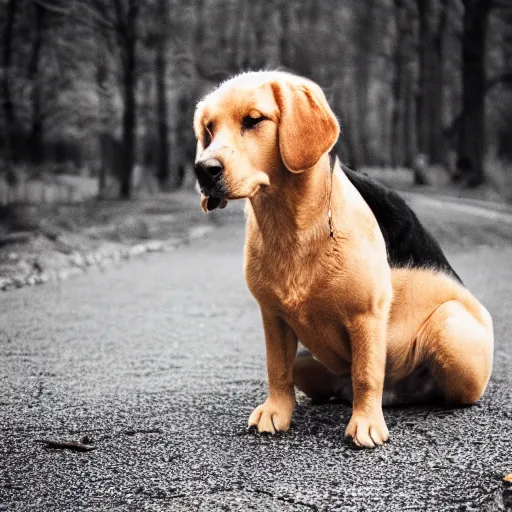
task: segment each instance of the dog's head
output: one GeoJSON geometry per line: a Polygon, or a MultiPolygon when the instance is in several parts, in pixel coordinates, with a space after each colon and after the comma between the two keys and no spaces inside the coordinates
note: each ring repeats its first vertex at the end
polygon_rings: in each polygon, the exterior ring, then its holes
{"type": "Polygon", "coordinates": [[[194,120],[194,128],[197,140],[195,170],[202,196],[201,205],[205,211],[226,206],[227,200],[252,197],[262,188],[279,183],[283,173],[297,173],[305,171],[315,166],[321,156],[332,148],[339,136],[339,125],[320,87],[312,81],[283,72],[253,72],[240,75],[222,84],[197,105],[194,120]]]}

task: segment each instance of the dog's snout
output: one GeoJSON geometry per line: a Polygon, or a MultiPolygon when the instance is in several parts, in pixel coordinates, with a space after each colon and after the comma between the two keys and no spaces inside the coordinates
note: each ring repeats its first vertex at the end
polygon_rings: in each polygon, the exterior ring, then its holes
{"type": "Polygon", "coordinates": [[[217,177],[221,174],[224,168],[222,164],[219,160],[212,158],[202,161],[196,162],[196,172],[204,173],[213,178],[217,177]]]}

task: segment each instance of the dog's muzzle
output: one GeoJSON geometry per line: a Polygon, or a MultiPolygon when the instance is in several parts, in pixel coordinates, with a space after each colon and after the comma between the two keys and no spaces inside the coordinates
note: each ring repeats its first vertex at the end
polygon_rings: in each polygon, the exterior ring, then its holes
{"type": "Polygon", "coordinates": [[[227,204],[225,198],[226,192],[223,177],[224,168],[221,162],[214,158],[209,158],[195,163],[195,172],[201,192],[206,197],[206,208],[209,212],[220,206],[223,207],[227,204]]]}

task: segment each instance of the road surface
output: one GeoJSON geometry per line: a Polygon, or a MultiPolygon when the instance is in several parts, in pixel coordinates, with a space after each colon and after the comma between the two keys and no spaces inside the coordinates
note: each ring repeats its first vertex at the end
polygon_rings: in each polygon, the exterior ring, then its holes
{"type": "Polygon", "coordinates": [[[212,233],[172,252],[148,257],[102,273],[98,270],[66,282],[0,294],[0,511],[132,511],[287,510],[400,511],[479,511],[504,510],[512,495],[501,479],[512,470],[512,218],[505,214],[496,215],[484,209],[420,196],[408,196],[412,205],[441,242],[456,271],[494,316],[496,341],[494,376],[483,399],[473,407],[456,409],[435,407],[398,408],[384,410],[392,441],[373,451],[355,450],[342,437],[351,412],[345,404],[315,406],[300,396],[290,433],[272,437],[247,432],[246,423],[251,410],[266,398],[265,352],[258,307],[246,289],[242,272],[243,216],[233,204],[216,216],[212,233]],[[39,440],[79,441],[87,435],[96,450],[84,452],[46,448],[39,440]]]}

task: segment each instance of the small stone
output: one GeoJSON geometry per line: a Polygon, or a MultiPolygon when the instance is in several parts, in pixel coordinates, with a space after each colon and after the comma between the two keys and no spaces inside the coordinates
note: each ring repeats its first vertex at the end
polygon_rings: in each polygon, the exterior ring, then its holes
{"type": "Polygon", "coordinates": [[[43,273],[36,276],[36,284],[43,284],[48,282],[49,280],[49,275],[45,273],[43,273]]]}
{"type": "Polygon", "coordinates": [[[142,244],[137,244],[129,249],[130,256],[138,256],[146,252],[146,247],[142,244]]]}
{"type": "Polygon", "coordinates": [[[7,290],[13,285],[12,280],[13,279],[7,278],[0,278],[0,290],[5,291],[7,290]]]}
{"type": "Polygon", "coordinates": [[[184,243],[184,239],[172,238],[168,240],[167,239],[163,247],[163,251],[168,252],[174,251],[177,248],[184,243]]]}
{"type": "Polygon", "coordinates": [[[24,286],[25,284],[25,278],[20,276],[15,276],[12,280],[15,287],[20,288],[24,286]]]}
{"type": "Polygon", "coordinates": [[[82,267],[85,266],[85,262],[83,256],[79,253],[73,253],[69,258],[70,263],[78,267],[82,267]]]}
{"type": "Polygon", "coordinates": [[[85,262],[87,266],[93,266],[96,262],[94,255],[90,253],[85,256],[85,262]]]}
{"type": "Polygon", "coordinates": [[[210,226],[204,225],[199,225],[190,229],[188,233],[188,236],[190,240],[201,238],[214,229],[210,226]]]}
{"type": "Polygon", "coordinates": [[[164,245],[162,241],[158,241],[156,240],[150,242],[146,244],[146,250],[149,252],[158,252],[163,251],[164,245]]]}

